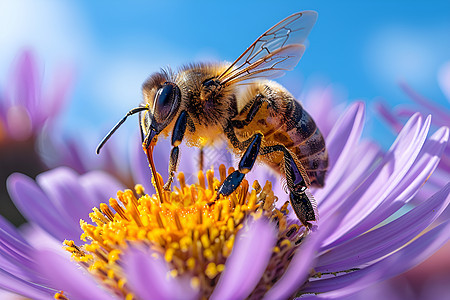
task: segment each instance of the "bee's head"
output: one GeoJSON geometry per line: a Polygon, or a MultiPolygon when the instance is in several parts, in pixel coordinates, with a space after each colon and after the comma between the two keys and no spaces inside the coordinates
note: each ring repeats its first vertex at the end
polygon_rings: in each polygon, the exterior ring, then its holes
{"type": "Polygon", "coordinates": [[[168,73],[167,72],[153,74],[143,85],[144,104],[129,111],[110,131],[103,139],[98,146],[96,150],[98,155],[104,145],[120,126],[124,123],[128,116],[138,113],[140,114],[140,122],[142,137],[145,143],[147,150],[154,137],[158,135],[173,119],[179,110],[181,97],[181,93],[179,87],[169,79],[168,73]]]}
{"type": "Polygon", "coordinates": [[[156,78],[152,77],[144,83],[143,88],[144,101],[148,106],[148,111],[144,111],[141,116],[140,121],[144,141],[148,146],[154,137],[158,135],[173,120],[179,109],[181,100],[181,92],[179,88],[175,83],[168,81],[156,80],[164,78],[156,78]]]}

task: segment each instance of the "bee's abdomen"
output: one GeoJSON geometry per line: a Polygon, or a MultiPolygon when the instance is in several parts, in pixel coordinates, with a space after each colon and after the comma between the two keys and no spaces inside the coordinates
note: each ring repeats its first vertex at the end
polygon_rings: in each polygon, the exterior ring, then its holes
{"type": "MultiPolygon", "coordinates": [[[[267,125],[265,134],[265,138],[268,143],[277,143],[282,144],[291,151],[295,155],[306,171],[313,185],[323,186],[326,172],[328,165],[328,155],[324,139],[320,131],[312,118],[296,100],[292,99],[291,103],[285,107],[284,111],[275,112],[267,118],[267,125]]],[[[279,159],[275,159],[271,164],[273,166],[281,164],[282,157],[279,155],[279,159]]]]}
{"type": "MultiPolygon", "coordinates": [[[[262,147],[277,144],[282,144],[294,154],[297,162],[301,164],[309,177],[311,184],[318,186],[323,186],[325,174],[328,166],[328,154],[326,148],[324,139],[314,120],[302,106],[302,105],[293,98],[291,94],[280,85],[274,82],[269,81],[265,81],[250,87],[247,96],[243,101],[247,104],[247,109],[243,109],[240,115],[240,120],[246,120],[250,112],[255,114],[250,123],[234,129],[240,141],[247,139],[256,132],[261,132],[263,135],[262,147]],[[263,103],[259,106],[256,113],[249,109],[253,104],[249,98],[253,99],[262,99],[263,103]],[[259,98],[254,96],[259,94],[259,98]]],[[[259,157],[260,159],[282,174],[283,153],[276,152],[259,157]]]]}

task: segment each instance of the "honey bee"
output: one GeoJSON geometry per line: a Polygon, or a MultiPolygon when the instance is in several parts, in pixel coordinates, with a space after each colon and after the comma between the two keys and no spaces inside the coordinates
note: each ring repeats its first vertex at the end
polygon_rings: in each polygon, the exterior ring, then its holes
{"type": "Polygon", "coordinates": [[[254,42],[232,63],[203,63],[186,65],[175,72],[169,69],[152,74],[143,84],[143,95],[144,101],[140,106],[129,111],[100,143],[97,152],[125,120],[128,116],[138,113],[144,150],[149,154],[156,143],[157,137],[171,135],[172,150],[170,154],[169,177],[164,189],[169,189],[177,168],[179,156],[179,145],[184,139],[189,146],[203,147],[225,137],[229,147],[235,154],[241,157],[237,170],[228,175],[217,191],[217,197],[229,195],[237,188],[245,176],[252,168],[256,160],[263,162],[285,177],[291,205],[302,224],[308,228],[312,226],[310,222],[317,220],[316,204],[307,189],[311,186],[323,186],[328,164],[328,155],[323,136],[312,118],[284,87],[268,78],[279,77],[296,66],[305,50],[304,43],[317,18],[317,13],[313,11],[303,11],[291,15],[270,28],[254,42]]]}

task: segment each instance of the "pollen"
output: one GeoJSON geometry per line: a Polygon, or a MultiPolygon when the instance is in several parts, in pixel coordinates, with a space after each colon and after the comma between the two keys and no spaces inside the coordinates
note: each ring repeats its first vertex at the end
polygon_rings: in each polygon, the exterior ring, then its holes
{"type": "MultiPolygon", "coordinates": [[[[273,193],[271,183],[267,181],[263,187],[256,180],[250,189],[249,183],[244,179],[238,188],[230,195],[226,197],[220,196],[216,201],[218,188],[226,176],[225,166],[221,165],[219,169],[220,173],[220,180],[214,177],[214,171],[198,172],[198,184],[186,185],[183,172],[178,174],[179,187],[174,187],[173,191],[164,191],[161,199],[156,195],[148,196],[141,185],[136,185],[134,190],[117,191],[116,198],[111,198],[107,204],[103,203],[93,209],[89,216],[92,224],[80,219],[80,225],[83,231],[81,239],[87,243],[78,246],[72,241],[64,241],[64,248],[71,253],[74,260],[99,279],[106,288],[111,290],[117,295],[126,299],[135,298],[128,286],[124,273],[122,260],[130,243],[140,242],[162,256],[170,266],[170,276],[176,277],[186,274],[190,276],[192,286],[200,290],[200,294],[206,298],[210,296],[215,286],[226,267],[226,261],[232,251],[236,236],[248,219],[268,218],[278,229],[278,241],[269,264],[272,276],[264,276],[260,283],[261,291],[268,289],[284,271],[286,265],[298,245],[297,241],[301,235],[301,225],[296,224],[287,226],[286,216],[288,212],[287,203],[279,210],[274,206],[278,199],[273,193]]],[[[227,174],[234,171],[231,167],[227,174]]],[[[61,292],[58,297],[63,297],[61,292]]]]}

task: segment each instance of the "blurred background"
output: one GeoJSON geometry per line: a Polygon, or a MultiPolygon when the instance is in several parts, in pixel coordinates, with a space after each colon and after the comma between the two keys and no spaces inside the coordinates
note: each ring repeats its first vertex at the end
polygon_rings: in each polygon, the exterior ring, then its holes
{"type": "MultiPolygon", "coordinates": [[[[68,130],[79,130],[93,127],[106,130],[127,111],[141,101],[140,86],[150,73],[167,66],[174,68],[193,61],[232,61],[241,53],[262,33],[281,19],[295,12],[310,9],[318,11],[319,18],[310,36],[308,48],[296,69],[277,81],[285,85],[297,96],[309,85],[333,85],[339,99],[346,100],[360,99],[369,102],[381,97],[391,106],[411,100],[398,88],[398,81],[403,80],[424,95],[436,101],[446,102],[435,80],[441,66],[450,59],[450,1],[444,1],[330,1],[287,1],[274,3],[274,1],[190,1],[135,1],[126,6],[113,1],[94,1],[18,0],[0,2],[0,87],[5,84],[8,71],[22,48],[27,47],[36,52],[44,79],[62,68],[71,68],[75,74],[69,103],[63,113],[61,126],[68,130]]],[[[393,140],[393,136],[386,135],[384,124],[379,123],[372,132],[386,148],[393,140]]]]}
{"type": "MultiPolygon", "coordinates": [[[[305,54],[297,67],[277,81],[283,84],[300,100],[313,88],[331,89],[336,106],[360,99],[367,103],[367,124],[364,134],[373,138],[386,150],[395,138],[394,131],[375,109],[377,103],[384,103],[388,110],[399,105],[416,105],[398,84],[403,82],[441,107],[449,108],[449,99],[443,94],[450,93],[450,78],[444,90],[442,85],[443,72],[450,68],[450,1],[408,1],[404,0],[354,1],[267,1],[131,1],[125,6],[113,1],[0,0],[0,92],[2,96],[9,89],[12,75],[24,50],[29,51],[36,61],[36,71],[44,90],[64,86],[65,91],[63,106],[52,126],[62,136],[70,136],[93,154],[96,145],[106,132],[129,110],[141,102],[141,83],[152,73],[167,65],[175,69],[185,63],[205,61],[233,61],[263,32],[282,19],[300,10],[316,10],[320,15],[309,37],[305,54]]],[[[24,153],[21,158],[2,165],[2,182],[10,171],[22,171],[33,177],[46,167],[39,165],[32,171],[26,159],[35,160],[32,154],[24,153]]],[[[137,131],[137,119],[126,123],[120,134],[124,136],[137,131]]],[[[394,283],[411,292],[411,283],[421,280],[400,278],[394,283]]],[[[2,160],[8,159],[2,149],[9,143],[7,139],[0,143],[2,160]]],[[[11,217],[14,223],[21,224],[19,217],[11,217]]],[[[32,149],[33,141],[21,145],[32,149]]],[[[2,202],[2,215],[7,214],[2,202]]]]}

